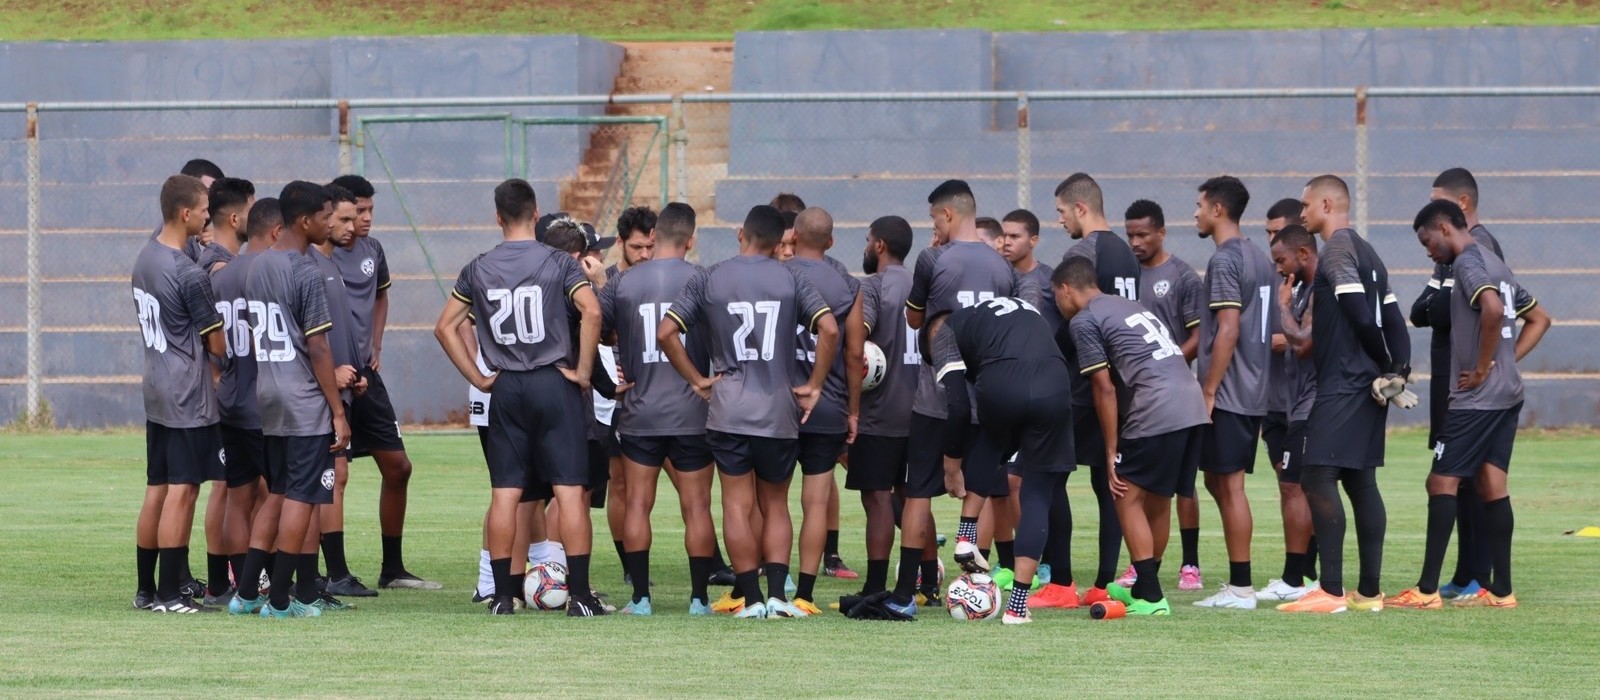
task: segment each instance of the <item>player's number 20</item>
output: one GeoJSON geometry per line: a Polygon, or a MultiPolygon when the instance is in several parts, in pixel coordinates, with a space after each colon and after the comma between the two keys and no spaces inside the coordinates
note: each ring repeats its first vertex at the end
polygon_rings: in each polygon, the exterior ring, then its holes
{"type": "Polygon", "coordinates": [[[542,312],[543,308],[542,288],[538,286],[527,286],[514,289],[490,289],[486,291],[486,299],[499,305],[489,322],[495,340],[499,345],[532,344],[542,342],[545,337],[545,325],[542,312]],[[508,317],[513,320],[513,328],[508,332],[504,325],[508,317]]]}

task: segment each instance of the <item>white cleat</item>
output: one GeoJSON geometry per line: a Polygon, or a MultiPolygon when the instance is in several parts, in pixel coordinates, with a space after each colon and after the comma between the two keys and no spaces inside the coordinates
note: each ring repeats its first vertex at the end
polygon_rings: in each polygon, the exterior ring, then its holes
{"type": "Polygon", "coordinates": [[[954,558],[957,564],[965,571],[969,573],[986,573],[990,571],[990,565],[973,542],[961,540],[956,544],[954,558]]]}
{"type": "Polygon", "coordinates": [[[1266,587],[1257,591],[1255,596],[1258,601],[1277,603],[1282,602],[1290,602],[1298,600],[1311,590],[1307,586],[1294,587],[1279,579],[1272,579],[1266,587]]]}
{"type": "Polygon", "coordinates": [[[1033,622],[1031,615],[1018,616],[1008,611],[1003,614],[1002,622],[1006,625],[1014,625],[1029,624],[1033,622]]]}
{"type": "Polygon", "coordinates": [[[1198,607],[1253,610],[1257,607],[1257,600],[1253,590],[1249,589],[1239,590],[1232,586],[1224,584],[1216,594],[1194,603],[1198,607]]]}

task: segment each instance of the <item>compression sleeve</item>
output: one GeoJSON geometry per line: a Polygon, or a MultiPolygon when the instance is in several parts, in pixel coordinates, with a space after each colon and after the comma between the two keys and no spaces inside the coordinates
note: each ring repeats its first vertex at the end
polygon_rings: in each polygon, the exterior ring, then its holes
{"type": "Polygon", "coordinates": [[[945,457],[960,458],[965,456],[971,429],[969,395],[964,369],[957,369],[945,372],[940,380],[946,393],[947,409],[943,442],[943,450],[945,457]]]}
{"type": "MultiPolygon", "coordinates": [[[[1349,291],[1338,295],[1340,306],[1345,316],[1350,322],[1364,350],[1374,361],[1381,370],[1386,371],[1391,367],[1391,359],[1385,341],[1385,333],[1377,324],[1373,308],[1364,292],[1349,291]]],[[[1407,354],[1409,357],[1409,342],[1407,342],[1407,354]]],[[[1394,312],[1398,317],[1398,306],[1394,312]]],[[[1404,322],[1402,318],[1399,325],[1403,326],[1404,322]]]]}
{"type": "Polygon", "coordinates": [[[1410,337],[1405,325],[1405,321],[1398,305],[1391,295],[1382,307],[1383,321],[1383,336],[1391,361],[1387,368],[1387,372],[1409,377],[1411,356],[1410,337]]]}

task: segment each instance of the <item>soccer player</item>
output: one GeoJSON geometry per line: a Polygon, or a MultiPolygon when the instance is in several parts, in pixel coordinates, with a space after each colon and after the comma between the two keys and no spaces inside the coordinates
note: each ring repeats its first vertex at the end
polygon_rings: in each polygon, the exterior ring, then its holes
{"type": "Polygon", "coordinates": [[[978,217],[975,223],[983,241],[997,252],[1003,253],[1002,247],[1004,243],[1003,228],[1000,222],[990,217],[978,217]]]}
{"type": "Polygon", "coordinates": [[[585,491],[588,480],[582,393],[588,390],[600,331],[600,311],[589,281],[573,256],[533,240],[533,225],[539,214],[533,189],[525,180],[511,179],[495,188],[496,215],[506,240],[464,267],[435,327],[435,335],[456,368],[470,382],[493,396],[489,418],[489,467],[493,492],[487,527],[496,594],[490,614],[511,615],[520,589],[513,585],[511,568],[518,507],[525,487],[540,482],[550,485],[560,510],[561,535],[569,566],[569,617],[605,615],[588,584],[592,535],[585,491]],[[472,313],[480,348],[493,375],[480,373],[456,329],[472,313]],[[577,359],[572,360],[572,319],[579,319],[577,359]]]}
{"type": "Polygon", "coordinates": [[[1159,583],[1159,568],[1170,533],[1170,498],[1198,467],[1205,404],[1198,384],[1190,373],[1179,346],[1155,314],[1133,301],[1102,292],[1097,285],[1097,270],[1083,258],[1071,258],[1053,275],[1055,303],[1070,321],[1079,372],[1090,379],[1106,454],[1107,476],[1136,575],[1131,590],[1115,582],[1107,585],[1108,595],[1124,604],[1131,615],[1170,615],[1170,608],[1159,583]]]}
{"type": "MultiPolygon", "coordinates": [[[[1066,522],[1051,522],[1051,515],[1064,516],[1067,512],[1065,487],[1068,474],[1075,468],[1067,365],[1053,339],[1051,330],[1032,303],[1024,298],[996,297],[933,319],[936,327],[933,343],[938,380],[944,385],[950,416],[969,413],[969,397],[976,400],[978,431],[971,454],[1016,454],[1022,481],[1018,547],[1014,582],[1003,623],[1022,624],[1032,622],[1028,606],[1029,591],[1049,534],[1065,535],[1066,522]]],[[[944,435],[946,455],[965,452],[969,432],[958,426],[944,435]]],[[[998,461],[983,466],[1000,471],[998,461]]]]}
{"type": "Polygon", "coordinates": [[[798,617],[806,614],[787,601],[784,585],[794,536],[788,510],[788,487],[797,458],[799,429],[816,406],[839,344],[839,328],[827,304],[802,276],[771,258],[785,231],[783,215],[770,206],[753,207],[739,231],[740,255],[701,271],[690,278],[657,329],[657,341],[676,370],[701,398],[708,400],[707,439],[721,475],[725,539],[743,600],[737,618],[798,617]],[[710,339],[712,375],[707,376],[695,368],[679,335],[704,324],[710,339]],[[815,367],[807,382],[797,382],[795,357],[798,325],[819,335],[815,367]],[[757,566],[764,567],[770,593],[763,604],[757,580],[757,566]],[[750,528],[751,511],[764,510],[763,532],[755,533],[750,528]]]}
{"type": "Polygon", "coordinates": [[[208,205],[206,188],[195,178],[180,175],[167,178],[161,190],[160,203],[164,223],[158,236],[145,244],[135,261],[130,283],[143,341],[145,410],[147,419],[147,487],[137,523],[137,590],[133,607],[165,613],[213,612],[180,588],[199,484],[223,478],[217,403],[207,353],[226,358],[226,345],[209,282],[204,272],[181,252],[186,242],[198,235],[205,224],[208,205]]]}
{"type": "MultiPolygon", "coordinates": [[[[208,190],[215,181],[223,178],[224,174],[218,166],[209,160],[201,159],[192,159],[184,164],[178,173],[197,178],[208,190]]],[[[188,240],[184,245],[182,252],[193,261],[198,261],[205,246],[203,240],[208,234],[203,228],[202,233],[188,240]]],[[[157,238],[162,228],[157,226],[156,232],[152,234],[151,239],[157,238]]]]}
{"type": "Polygon", "coordinates": [[[798,211],[781,211],[784,227],[783,234],[779,244],[772,257],[785,264],[795,256],[795,225],[798,215],[798,211]]]}
{"type": "Polygon", "coordinates": [[[869,275],[862,283],[845,326],[845,348],[851,420],[856,422],[856,438],[848,447],[850,469],[846,473],[845,488],[859,492],[866,518],[867,571],[861,596],[885,591],[895,525],[893,489],[903,481],[907,465],[913,396],[916,392],[921,356],[905,318],[913,274],[903,265],[913,242],[912,227],[901,217],[887,216],[874,220],[868,229],[862,269],[869,275]],[[865,342],[872,341],[883,351],[886,361],[885,377],[874,391],[863,392],[861,385],[865,372],[865,342]]]}
{"type": "MultiPolygon", "coordinates": [[[[374,189],[370,182],[358,175],[343,175],[332,181],[357,197],[356,234],[349,245],[336,248],[334,255],[349,294],[359,370],[367,383],[366,392],[353,398],[349,416],[352,430],[352,458],[370,455],[376,463],[381,476],[379,511],[382,546],[382,561],[378,583],[380,588],[440,589],[441,584],[412,575],[403,564],[403,537],[408,485],[413,469],[399,432],[396,415],[381,375],[381,352],[388,311],[389,270],[382,245],[371,235],[374,189]]],[[[376,594],[353,577],[334,594],[363,597],[376,594]]]]}
{"type": "Polygon", "coordinates": [[[1299,200],[1292,198],[1284,198],[1274,203],[1268,210],[1266,216],[1265,229],[1269,243],[1276,238],[1279,232],[1291,225],[1300,225],[1302,218],[1303,205],[1299,200]]]}
{"type": "Polygon", "coordinates": [[[1300,482],[1304,459],[1307,424],[1316,395],[1316,375],[1311,360],[1310,280],[1315,277],[1318,262],[1316,238],[1298,224],[1287,224],[1274,235],[1270,250],[1276,269],[1283,280],[1277,294],[1278,313],[1288,348],[1284,380],[1288,385],[1290,404],[1285,416],[1286,431],[1280,446],[1281,454],[1272,456],[1278,480],[1285,541],[1285,560],[1282,574],[1256,593],[1257,601],[1280,602],[1297,600],[1308,592],[1308,582],[1314,581],[1314,551],[1311,517],[1300,482]]]}
{"type": "Polygon", "coordinates": [[[278,199],[284,224],[278,243],[255,259],[246,282],[246,299],[251,312],[257,367],[257,399],[262,421],[270,493],[274,494],[257,518],[276,518],[276,522],[257,523],[274,532],[277,552],[270,578],[271,588],[267,604],[245,596],[254,571],[247,566],[240,591],[230,605],[230,612],[249,613],[258,608],[263,618],[317,617],[322,614],[316,580],[317,549],[312,525],[316,507],[332,503],[335,476],[334,458],[348,446],[349,430],[334,371],[333,355],[327,333],[335,325],[326,299],[326,283],[306,247],[323,243],[329,238],[333,208],[326,188],[297,180],[285,186],[278,199]]]}
{"type": "MultiPolygon", "coordinates": [[[[822,394],[809,419],[799,429],[798,456],[802,479],[802,523],[799,541],[800,557],[798,584],[792,601],[795,607],[809,615],[822,613],[815,603],[814,588],[829,534],[828,505],[834,482],[833,471],[853,434],[848,412],[848,391],[843,354],[835,349],[822,394]]],[[[860,284],[843,264],[825,253],[833,246],[833,219],[823,208],[811,207],[797,215],[795,227],[795,257],[785,264],[800,277],[804,278],[830,308],[837,325],[842,328],[858,297],[860,284]]],[[[820,340],[815,334],[803,328],[798,331],[796,356],[798,377],[815,373],[820,340]]]]}
{"type": "MultiPolygon", "coordinates": [[[[1455,281],[1448,264],[1435,264],[1434,273],[1412,307],[1411,319],[1414,326],[1431,328],[1430,426],[1428,442],[1430,450],[1437,441],[1437,432],[1444,427],[1454,378],[1450,373],[1450,339],[1451,329],[1450,294],[1455,281]]],[[[1476,595],[1489,574],[1491,565],[1487,541],[1480,536],[1484,516],[1483,503],[1471,478],[1462,479],[1458,495],[1458,534],[1457,563],[1453,578],[1439,589],[1445,599],[1476,595]]],[[[1479,190],[1474,176],[1464,168],[1452,168],[1441,173],[1432,183],[1429,200],[1445,200],[1455,202],[1463,211],[1472,236],[1485,251],[1504,261],[1499,242],[1478,219],[1479,190]]]]}
{"type": "Polygon", "coordinates": [[[656,241],[655,231],[658,224],[658,214],[648,207],[641,206],[625,209],[616,222],[616,229],[622,245],[622,254],[620,260],[606,269],[606,275],[608,279],[615,277],[618,273],[640,263],[652,259],[653,251],[656,241]]]}
{"type": "Polygon", "coordinates": [[[1349,188],[1338,176],[1322,175],[1310,180],[1302,193],[1304,228],[1321,238],[1323,245],[1311,283],[1312,351],[1317,380],[1316,395],[1309,418],[1301,483],[1310,511],[1322,570],[1318,588],[1291,602],[1277,606],[1284,612],[1340,613],[1350,609],[1380,611],[1383,603],[1380,580],[1387,513],[1377,485],[1375,468],[1383,464],[1387,404],[1404,396],[1404,378],[1409,375],[1410,347],[1403,316],[1388,284],[1387,269],[1370,244],[1349,227],[1349,188]],[[1343,553],[1346,525],[1345,508],[1337,491],[1341,483],[1350,500],[1356,523],[1360,568],[1358,588],[1347,599],[1343,577],[1343,553]]]}
{"type": "Polygon", "coordinates": [[[773,197],[769,205],[783,213],[789,213],[798,214],[807,208],[805,203],[802,198],[795,194],[787,192],[781,192],[773,197]]]}
{"type": "Polygon", "coordinates": [[[1204,430],[1200,462],[1207,490],[1218,503],[1229,560],[1229,579],[1215,594],[1195,603],[1200,607],[1254,609],[1256,601],[1249,558],[1253,522],[1244,488],[1245,475],[1253,471],[1262,419],[1268,405],[1267,374],[1271,351],[1269,316],[1275,305],[1276,273],[1266,254],[1240,232],[1239,223],[1249,201],[1248,191],[1236,177],[1218,176],[1199,186],[1195,217],[1200,237],[1213,240],[1217,248],[1208,264],[1205,284],[1208,313],[1202,314],[1197,369],[1211,422],[1204,430]]]}
{"type": "MultiPolygon", "coordinates": [[[[1040,296],[1029,300],[1046,320],[1053,337],[1064,323],[1049,296],[1050,280],[1054,268],[1037,260],[1034,251],[1039,242],[1040,226],[1038,218],[1028,210],[1018,209],[1006,214],[1001,221],[1002,235],[1000,252],[1020,275],[1037,287],[1040,296]]],[[[1014,577],[1016,520],[1020,507],[1021,472],[1019,463],[1012,459],[1007,466],[1010,496],[997,511],[992,508],[1001,501],[991,502],[994,535],[993,546],[998,555],[998,568],[990,572],[1001,589],[1009,590],[1014,577]]],[[[1046,550],[1039,570],[1034,578],[1036,587],[1045,585],[1056,572],[1071,580],[1070,551],[1070,537],[1046,538],[1046,550]]],[[[1051,592],[1046,591],[1047,601],[1051,592]]]]}
{"type": "MultiPolygon", "coordinates": [[[[1284,299],[1280,298],[1270,311],[1268,320],[1272,349],[1269,361],[1268,386],[1268,410],[1262,422],[1261,438],[1273,468],[1280,478],[1280,509],[1285,520],[1285,537],[1291,542],[1299,542],[1301,527],[1309,531],[1309,515],[1305,510],[1303,496],[1298,487],[1297,469],[1294,482],[1284,481],[1284,461],[1290,452],[1287,445],[1289,426],[1288,412],[1295,403],[1296,382],[1291,369],[1293,350],[1289,348],[1281,316],[1284,299]]],[[[1302,206],[1298,199],[1284,198],[1273,204],[1266,213],[1266,247],[1270,256],[1272,243],[1279,232],[1292,225],[1299,226],[1302,206]]],[[[1296,579],[1315,578],[1314,557],[1305,557],[1303,561],[1304,567],[1296,579]]],[[[1283,600],[1268,591],[1258,591],[1258,600],[1283,600]]],[[[1286,560],[1296,550],[1291,546],[1286,552],[1286,560]]]]}
{"type": "Polygon", "coordinates": [[[1451,374],[1454,378],[1447,416],[1435,442],[1433,468],[1426,485],[1429,498],[1425,553],[1419,584],[1384,602],[1399,608],[1442,608],[1438,582],[1450,534],[1456,523],[1457,495],[1461,481],[1471,478],[1484,503],[1483,539],[1490,543],[1492,574],[1477,595],[1459,597],[1454,605],[1516,608],[1511,571],[1513,517],[1507,480],[1524,390],[1516,364],[1538,344],[1552,320],[1517,281],[1503,261],[1472,237],[1464,211],[1451,200],[1433,200],[1418,213],[1413,224],[1419,240],[1435,263],[1450,266],[1456,282],[1451,291],[1451,374]],[[1519,334],[1516,330],[1518,317],[1526,320],[1519,334]]]}
{"type": "MultiPolygon", "coordinates": [[[[1097,182],[1086,173],[1075,173],[1058,185],[1055,193],[1058,221],[1076,242],[1064,256],[1063,261],[1077,257],[1085,258],[1095,267],[1098,287],[1102,292],[1137,301],[1142,270],[1128,243],[1112,233],[1104,215],[1103,193],[1097,182]]],[[[1079,465],[1090,466],[1091,486],[1096,498],[1099,512],[1097,569],[1093,588],[1082,592],[1078,602],[1085,606],[1110,599],[1105,586],[1114,580],[1123,538],[1104,459],[1106,452],[1089,381],[1073,376],[1074,440],[1079,465]]],[[[1069,607],[1064,595],[1057,596],[1055,591],[1042,591],[1034,600],[1035,607],[1069,607]]],[[[1069,334],[1057,335],[1064,357],[1076,357],[1069,334]]],[[[1066,585],[1076,590],[1075,584],[1070,581],[1066,585]]]]}
{"type": "Polygon", "coordinates": [[[235,178],[221,178],[212,182],[209,188],[209,217],[214,239],[200,253],[196,263],[209,274],[214,274],[234,258],[247,240],[246,222],[255,201],[255,189],[251,181],[235,178]]]}
{"type": "MultiPolygon", "coordinates": [[[[716,535],[711,516],[712,457],[705,435],[707,405],[670,365],[655,340],[659,324],[689,279],[701,269],[683,259],[695,244],[695,211],[685,203],[670,203],[655,217],[650,236],[654,243],[653,256],[632,264],[608,282],[599,295],[604,336],[613,340],[624,376],[634,384],[618,401],[617,424],[627,482],[627,516],[624,532],[625,556],[635,596],[624,612],[637,615],[651,615],[649,559],[652,539],[650,520],[660,473],[666,466],[676,489],[685,526],[684,545],[689,558],[691,581],[690,615],[711,615],[707,584],[712,572],[716,535]]],[[[688,344],[695,367],[707,366],[703,329],[688,344]]]]}

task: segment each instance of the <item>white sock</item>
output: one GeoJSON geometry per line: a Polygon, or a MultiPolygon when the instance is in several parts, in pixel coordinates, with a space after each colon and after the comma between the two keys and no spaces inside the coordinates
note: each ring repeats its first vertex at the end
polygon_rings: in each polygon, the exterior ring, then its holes
{"type": "Polygon", "coordinates": [[[480,550],[479,574],[477,586],[477,591],[480,595],[487,596],[493,596],[495,592],[495,585],[492,568],[490,562],[490,554],[487,549],[480,550]]]}

